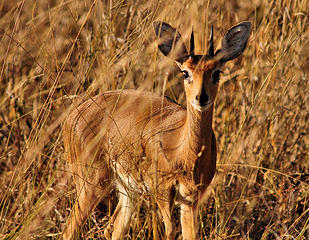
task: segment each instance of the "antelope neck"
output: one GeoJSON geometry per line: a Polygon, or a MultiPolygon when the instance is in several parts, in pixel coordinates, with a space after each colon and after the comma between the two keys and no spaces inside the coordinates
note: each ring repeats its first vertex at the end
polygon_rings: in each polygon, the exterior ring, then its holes
{"type": "Polygon", "coordinates": [[[199,111],[196,109],[187,101],[187,111],[186,122],[184,128],[184,142],[189,149],[189,153],[190,153],[196,156],[200,154],[204,147],[205,148],[212,147],[207,145],[211,144],[212,134],[212,128],[213,108],[213,104],[207,110],[203,111],[199,111]]]}

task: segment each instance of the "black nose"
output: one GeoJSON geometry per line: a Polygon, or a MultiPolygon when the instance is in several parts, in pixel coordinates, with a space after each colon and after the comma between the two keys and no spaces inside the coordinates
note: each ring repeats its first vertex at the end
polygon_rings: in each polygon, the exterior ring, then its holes
{"type": "Polygon", "coordinates": [[[198,101],[201,106],[205,106],[208,101],[209,98],[205,91],[203,90],[201,94],[202,95],[198,95],[196,96],[196,100],[198,101]]]}
{"type": "Polygon", "coordinates": [[[198,101],[201,106],[205,106],[209,99],[209,98],[205,90],[204,85],[202,88],[201,94],[196,96],[196,100],[198,101]]]}

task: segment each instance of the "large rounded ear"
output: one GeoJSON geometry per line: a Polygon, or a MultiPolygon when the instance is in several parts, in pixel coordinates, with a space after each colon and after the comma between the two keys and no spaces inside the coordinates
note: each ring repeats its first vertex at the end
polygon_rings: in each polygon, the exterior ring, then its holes
{"type": "Polygon", "coordinates": [[[158,39],[158,47],[162,53],[166,56],[168,56],[177,61],[181,61],[182,58],[188,55],[188,52],[181,38],[181,36],[178,31],[168,24],[164,22],[158,21],[154,21],[153,24],[154,30],[156,35],[158,39]]]}
{"type": "Polygon", "coordinates": [[[222,41],[221,42],[221,49],[219,49],[216,53],[216,54],[219,58],[221,62],[226,62],[230,60],[234,59],[242,54],[246,47],[247,42],[250,34],[251,28],[251,23],[249,22],[242,22],[237,25],[234,26],[227,31],[223,37],[222,41]]]}

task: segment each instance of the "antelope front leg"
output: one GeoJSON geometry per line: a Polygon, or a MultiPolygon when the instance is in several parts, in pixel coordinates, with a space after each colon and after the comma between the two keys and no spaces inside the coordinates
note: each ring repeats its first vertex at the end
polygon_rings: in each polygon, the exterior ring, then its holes
{"type": "Polygon", "coordinates": [[[181,215],[181,220],[182,232],[183,240],[196,240],[198,239],[197,230],[198,229],[197,222],[198,208],[191,205],[186,204],[182,204],[180,213],[181,215]]]}
{"type": "Polygon", "coordinates": [[[175,224],[172,213],[172,208],[171,204],[167,201],[157,201],[158,205],[159,208],[162,215],[165,227],[166,237],[167,235],[167,240],[174,240],[175,238],[176,233],[175,224]]]}

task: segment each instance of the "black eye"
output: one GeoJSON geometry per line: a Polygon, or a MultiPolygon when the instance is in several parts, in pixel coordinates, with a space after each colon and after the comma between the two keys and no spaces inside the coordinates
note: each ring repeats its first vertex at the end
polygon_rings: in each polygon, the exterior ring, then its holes
{"type": "Polygon", "coordinates": [[[212,74],[212,80],[213,84],[217,84],[219,81],[220,77],[220,73],[221,73],[223,72],[219,70],[215,70],[212,74]]]}
{"type": "Polygon", "coordinates": [[[189,78],[189,74],[186,70],[182,70],[184,71],[180,71],[182,72],[185,79],[189,78]]]}

